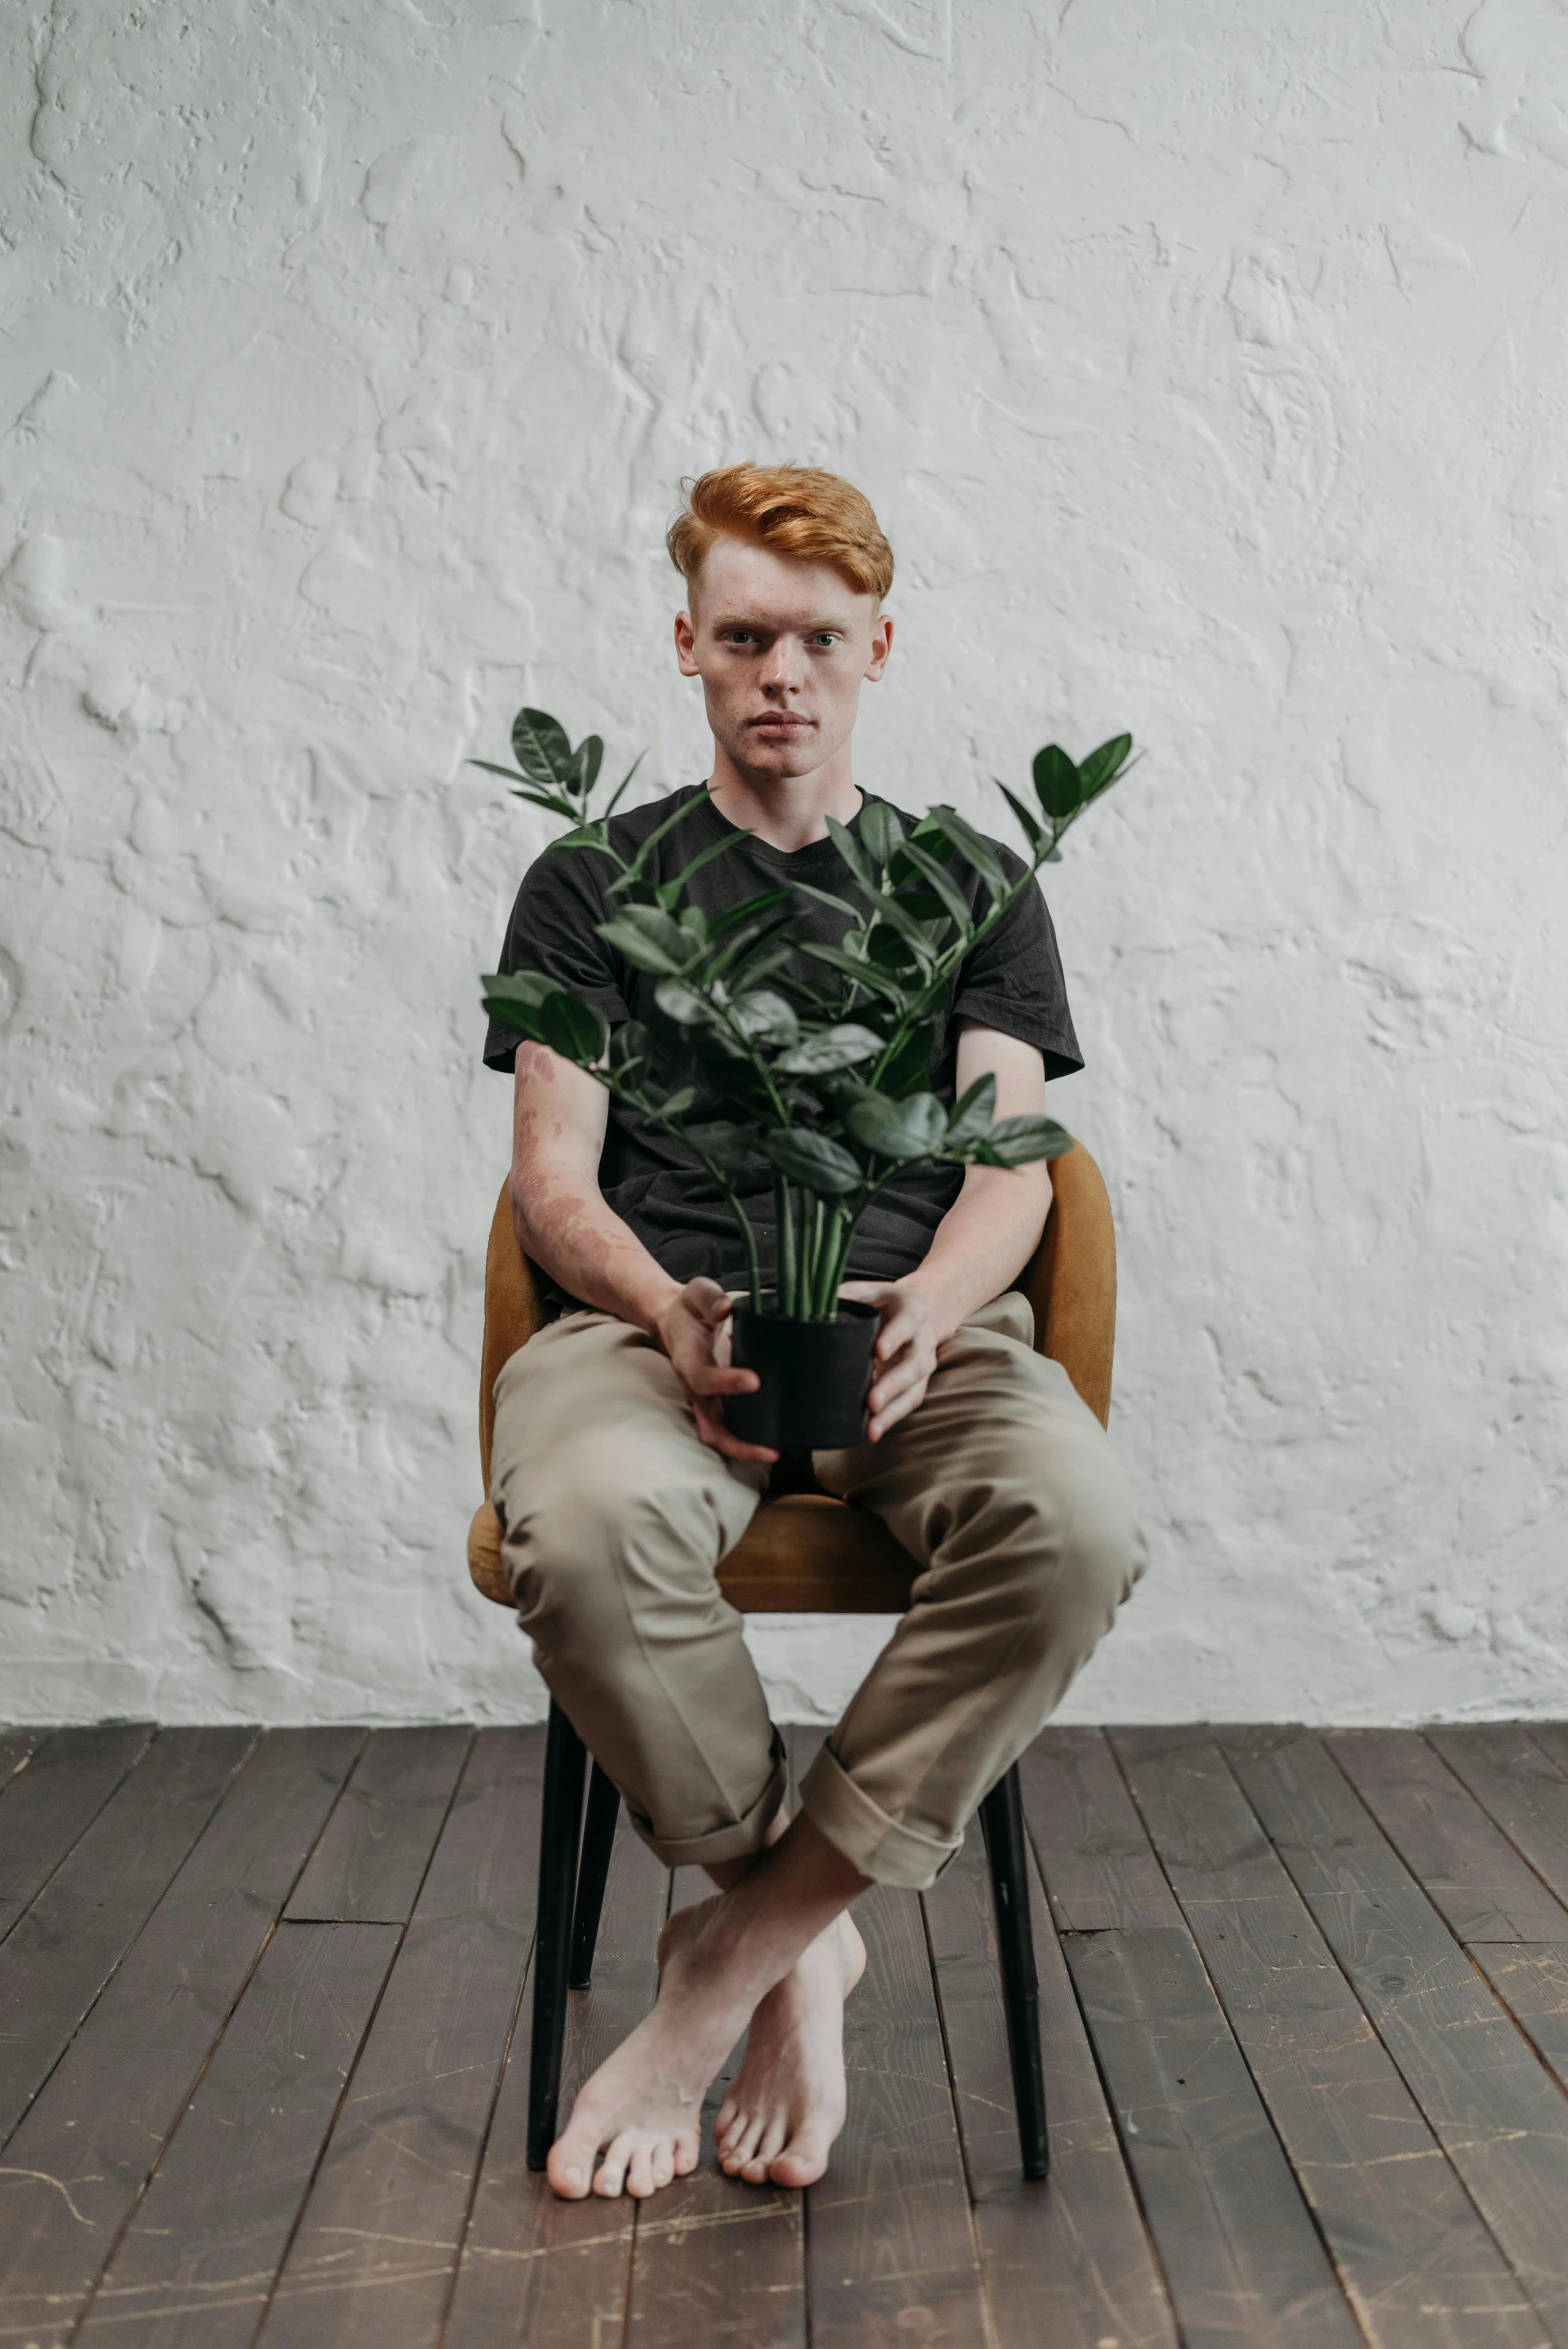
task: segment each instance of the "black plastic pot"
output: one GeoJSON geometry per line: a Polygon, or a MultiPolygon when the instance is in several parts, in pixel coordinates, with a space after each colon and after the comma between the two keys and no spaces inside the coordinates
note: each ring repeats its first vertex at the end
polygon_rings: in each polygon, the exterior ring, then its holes
{"type": "Polygon", "coordinates": [[[847,1447],[864,1439],[866,1397],[872,1382],[872,1361],[879,1317],[875,1307],[843,1300],[834,1320],[787,1319],[767,1311],[770,1293],[759,1316],[746,1298],[737,1300],[732,1311],[732,1362],[758,1372],[761,1384],[754,1393],[724,1397],[724,1419],[729,1429],[744,1442],[766,1445],[784,1453],[847,1447]]]}

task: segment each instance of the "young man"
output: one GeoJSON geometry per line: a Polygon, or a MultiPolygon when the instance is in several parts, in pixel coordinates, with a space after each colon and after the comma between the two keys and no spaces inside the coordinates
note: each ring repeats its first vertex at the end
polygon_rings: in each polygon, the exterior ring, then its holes
{"type": "MultiPolygon", "coordinates": [[[[697,2165],[703,2093],[744,2031],[746,2062],[717,2118],[720,2165],[742,2179],[804,2187],[822,2174],[845,2111],[841,2010],[865,1962],[849,1907],[871,1883],[923,1888],[952,1854],[979,1802],[1048,1717],[1143,1569],[1128,1489],[1099,1425],[1057,1365],[1033,1353],[1030,1307],[1009,1286],[1036,1250],[1050,1200],[1048,1168],[907,1170],[865,1219],[844,1293],[876,1303],[881,1321],[865,1442],[813,1461],[822,1487],[878,1514],[924,1568],[908,1611],[810,1770],[786,1826],[782,1752],[740,1629],[714,1578],[763,1494],[772,1457],[725,1429],[722,1397],[754,1387],[754,1373],[726,1367],[728,1293],[744,1285],[739,1238],[722,1200],[663,1137],[615,1107],[589,1074],[493,1027],[485,1059],[515,1073],[514,1211],[522,1247],[549,1274],[556,1317],[497,1379],[492,1490],[519,1616],[552,1693],[623,1795],[639,1834],[668,1865],[702,1864],[719,1891],[665,1926],[657,2007],[585,2085],[549,2159],[559,2194],[647,2195],[697,2165]]],[[[695,889],[712,912],[790,877],[854,897],[825,818],[853,827],[866,798],[851,778],[851,740],[862,682],[880,679],[890,658],[892,557],[867,501],[847,483],[817,470],[737,465],[699,479],[668,540],[688,593],[674,631],[681,673],[701,680],[714,748],[709,780],[614,821],[623,854],[682,801],[691,811],[662,844],[660,878],[736,830],[751,836],[707,866],[695,889]]],[[[990,1070],[1000,1117],[1043,1110],[1045,1077],[1081,1066],[1044,899],[1033,889],[960,974],[930,1081],[948,1099],[990,1070]]],[[[605,860],[570,849],[541,856],[519,890],[501,968],[547,971],[617,1020],[645,1020],[672,1061],[684,1052],[645,980],[595,934],[607,913],[605,860]]],[[[772,1217],[760,1198],[751,1214],[766,1252],[772,1217]]],[[[821,936],[836,937],[847,918],[821,908],[821,936]]]]}

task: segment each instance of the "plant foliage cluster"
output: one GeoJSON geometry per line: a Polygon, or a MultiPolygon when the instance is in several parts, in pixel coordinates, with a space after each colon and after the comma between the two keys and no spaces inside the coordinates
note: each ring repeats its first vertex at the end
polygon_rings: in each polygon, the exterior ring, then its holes
{"type": "Polygon", "coordinates": [[[999,784],[1028,844],[1025,870],[1011,881],[992,845],[953,808],[938,804],[909,829],[886,804],[867,803],[855,832],[828,818],[854,898],[795,883],[766,890],[714,919],[685,898],[694,875],[747,836],[739,831],[706,847],[669,880],[654,880],[653,851],[699,801],[686,802],[626,858],[611,838],[610,819],[636,772],[635,762],[600,813],[590,812],[604,752],[597,735],[574,746],[556,718],[524,708],[512,727],[515,769],[473,761],[507,780],[517,797],[568,822],[555,850],[596,850],[613,866],[613,911],[598,932],[633,967],[656,978],[656,1002],[713,1072],[735,1118],[692,1122],[695,1088],[661,1083],[649,1029],[633,1020],[610,1030],[598,1010],[543,973],[492,974],[483,979],[485,1009],[498,1021],[589,1071],[614,1095],[684,1145],[729,1203],[744,1242],[753,1310],[763,1310],[758,1239],[742,1201],[772,1187],[777,1231],[776,1310],[797,1319],[832,1317],[858,1223],[880,1190],[913,1161],[1016,1167],[1065,1153],[1072,1138],[1048,1116],[995,1118],[995,1078],[984,1075],[949,1109],[927,1084],[939,1019],[960,966],[999,924],[1080,815],[1127,771],[1132,738],[1117,735],[1077,763],[1053,743],[1033,760],[1034,807],[999,784]],[[797,935],[802,897],[829,903],[848,920],[837,945],[797,935]],[[986,885],[977,912],[960,884],[966,866],[986,885]],[[821,976],[801,976],[807,956],[821,976]]]}

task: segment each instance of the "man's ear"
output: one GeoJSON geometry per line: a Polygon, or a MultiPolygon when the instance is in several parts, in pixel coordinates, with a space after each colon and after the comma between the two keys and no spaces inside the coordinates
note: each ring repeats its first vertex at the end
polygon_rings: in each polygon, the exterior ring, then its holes
{"type": "Polygon", "coordinates": [[[695,676],[700,673],[695,658],[695,632],[694,623],[689,612],[683,609],[676,616],[674,624],[674,635],[679,669],[682,675],[695,676]]]}
{"type": "Polygon", "coordinates": [[[864,674],[866,681],[878,681],[884,672],[890,655],[895,624],[890,616],[883,614],[874,621],[871,633],[871,659],[864,674]]]}

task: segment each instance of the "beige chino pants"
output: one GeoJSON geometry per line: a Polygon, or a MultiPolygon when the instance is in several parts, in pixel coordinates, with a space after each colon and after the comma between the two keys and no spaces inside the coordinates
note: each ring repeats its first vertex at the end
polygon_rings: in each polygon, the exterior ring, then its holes
{"type": "MultiPolygon", "coordinates": [[[[804,1779],[800,1801],[821,1832],[869,1879],[894,1886],[926,1887],[960,1844],[966,1820],[1051,1713],[1144,1569],[1144,1549],[1126,1480],[1100,1426],[1059,1365],[1034,1353],[1029,1302],[1012,1291],[972,1315],[944,1345],[921,1406],[877,1443],[814,1455],[823,1489],[877,1514],[921,1567],[910,1606],[804,1779]]],[[[735,1611],[719,1592],[714,1569],[743,1533],[766,1485],[766,1467],[728,1461],[702,1442],[674,1366],[647,1335],[605,1313],[575,1312],[547,1327],[509,1359],[497,1379],[491,1489],[520,1620],[551,1692],[623,1796],[640,1835],[668,1866],[729,1860],[760,1848],[786,1789],[782,1750],[735,1611]]]]}

